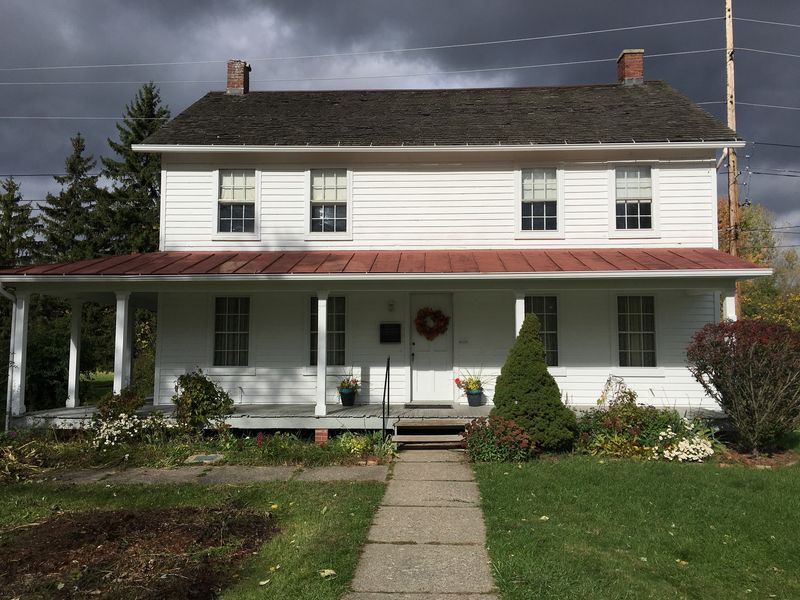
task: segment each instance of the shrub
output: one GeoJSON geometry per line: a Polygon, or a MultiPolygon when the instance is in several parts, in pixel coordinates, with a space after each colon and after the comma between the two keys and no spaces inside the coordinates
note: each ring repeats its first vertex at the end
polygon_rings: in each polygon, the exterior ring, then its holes
{"type": "Polygon", "coordinates": [[[708,324],[696,333],[687,351],[689,369],[707,392],[728,415],[738,435],[740,445],[742,449],[756,454],[774,449],[782,437],[800,427],[800,334],[781,324],[754,320],[708,324]]]}
{"type": "Polygon", "coordinates": [[[629,389],[622,378],[612,377],[608,379],[598,402],[601,407],[585,412],[578,421],[579,435],[578,447],[581,451],[597,456],[632,457],[686,461],[691,460],[701,460],[713,454],[714,433],[700,422],[691,422],[682,418],[674,409],[664,409],[636,403],[637,396],[634,390],[629,389]]]}
{"type": "Polygon", "coordinates": [[[134,415],[138,409],[144,405],[145,400],[131,388],[125,388],[118,394],[110,393],[102,397],[97,404],[96,417],[104,420],[116,418],[123,414],[128,415],[134,415]]]}
{"type": "Polygon", "coordinates": [[[218,384],[209,378],[199,369],[179,376],[175,385],[175,395],[171,398],[176,407],[175,414],[176,420],[187,429],[197,432],[201,431],[211,423],[220,421],[233,410],[233,399],[218,384]]]}
{"type": "Polygon", "coordinates": [[[477,418],[466,425],[465,431],[462,435],[466,443],[466,450],[471,462],[498,462],[523,461],[529,459],[535,451],[528,434],[512,420],[496,416],[477,418]]]}
{"type": "Polygon", "coordinates": [[[526,318],[496,382],[493,415],[513,420],[529,435],[532,444],[545,451],[563,451],[572,447],[576,431],[576,419],[574,413],[562,403],[559,388],[547,369],[544,350],[540,337],[540,325],[535,315],[529,314],[526,318]]]}

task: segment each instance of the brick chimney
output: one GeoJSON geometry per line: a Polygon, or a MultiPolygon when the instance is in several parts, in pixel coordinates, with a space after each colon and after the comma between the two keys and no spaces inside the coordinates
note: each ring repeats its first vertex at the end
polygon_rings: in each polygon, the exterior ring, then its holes
{"type": "Polygon", "coordinates": [[[233,95],[242,95],[249,93],[249,74],[252,68],[245,61],[237,59],[230,59],[227,64],[227,93],[233,95]]]}
{"type": "Polygon", "coordinates": [[[619,84],[627,85],[637,85],[643,83],[644,59],[644,49],[626,49],[621,52],[617,61],[617,71],[619,84]]]}

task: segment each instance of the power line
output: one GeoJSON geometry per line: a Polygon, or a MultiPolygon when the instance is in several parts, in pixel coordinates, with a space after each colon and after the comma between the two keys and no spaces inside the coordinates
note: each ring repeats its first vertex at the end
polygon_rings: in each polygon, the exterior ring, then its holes
{"type": "Polygon", "coordinates": [[[780,56],[796,58],[800,58],[800,54],[796,54],[776,51],[772,51],[759,49],[740,47],[736,47],[736,51],[744,51],[763,54],[780,56]]]}
{"type": "Polygon", "coordinates": [[[732,19],[735,21],[739,21],[755,23],[772,25],[789,27],[800,28],[800,24],[781,22],[762,20],[749,18],[735,17],[732,19]]]}
{"type": "MultiPolygon", "coordinates": [[[[764,108],[768,108],[790,110],[800,110],[800,107],[796,107],[780,105],[776,105],[746,102],[737,100],[736,103],[737,106],[744,106],[764,108]]],[[[694,103],[698,105],[723,104],[726,104],[726,101],[705,101],[694,103]]]]}
{"type": "Polygon", "coordinates": [[[794,148],[800,148],[800,145],[795,144],[777,143],[771,142],[753,141],[752,143],[755,145],[759,145],[775,147],[794,148]]]}
{"type": "MultiPolygon", "coordinates": [[[[276,56],[249,59],[250,62],[298,60],[360,56],[393,53],[401,53],[505,44],[557,39],[580,36],[672,26],[715,21],[725,17],[713,17],[655,23],[567,33],[483,41],[440,45],[434,45],[415,47],[319,54],[276,56]]],[[[0,68],[0,72],[80,69],[140,67],[216,64],[225,63],[227,60],[200,60],[198,61],[178,61],[143,63],[125,63],[51,66],[7,67],[0,68]]]]}
{"type": "MultiPolygon", "coordinates": [[[[519,70],[611,62],[617,62],[616,56],[611,58],[594,59],[549,63],[532,64],[482,68],[397,74],[367,75],[324,77],[280,78],[251,80],[251,83],[279,83],[296,82],[380,79],[445,75],[519,70]]],[[[147,83],[168,84],[219,84],[222,80],[151,80],[149,81],[55,81],[33,82],[0,82],[0,86],[47,85],[86,85],[129,84],[142,85],[147,83]]],[[[661,53],[645,55],[646,58],[656,58],[698,54],[723,51],[724,47],[707,49],[661,53]]]]}

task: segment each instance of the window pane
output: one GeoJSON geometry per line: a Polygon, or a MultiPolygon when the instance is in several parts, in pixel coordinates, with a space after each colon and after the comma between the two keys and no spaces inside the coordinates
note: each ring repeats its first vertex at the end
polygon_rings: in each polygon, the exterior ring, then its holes
{"type": "Polygon", "coordinates": [[[618,306],[618,333],[620,366],[656,366],[656,350],[654,304],[654,296],[619,296],[617,300],[618,306]]]}
{"type": "MultiPolygon", "coordinates": [[[[327,302],[327,331],[326,344],[328,365],[345,365],[345,344],[346,328],[345,297],[330,296],[327,302]]],[[[311,365],[317,365],[317,355],[316,351],[317,341],[317,322],[318,306],[316,297],[311,297],[310,302],[310,349],[309,353],[311,365]]]]}
{"type": "Polygon", "coordinates": [[[557,320],[557,298],[554,296],[526,296],[525,301],[525,312],[535,314],[540,323],[540,335],[545,351],[545,356],[548,366],[558,366],[558,343],[557,320]]]}
{"type": "Polygon", "coordinates": [[[248,362],[249,326],[249,298],[221,297],[215,299],[215,307],[214,362],[215,366],[247,366],[248,362]]]}

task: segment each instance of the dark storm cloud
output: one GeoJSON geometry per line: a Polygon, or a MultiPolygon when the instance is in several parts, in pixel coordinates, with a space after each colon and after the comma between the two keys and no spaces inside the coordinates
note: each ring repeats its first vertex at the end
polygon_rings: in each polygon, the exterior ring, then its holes
{"type": "MultiPolygon", "coordinates": [[[[272,2],[174,0],[127,2],[116,0],[4,0],[1,14],[0,67],[218,60],[240,57],[253,61],[253,89],[364,87],[407,87],[509,85],[551,85],[614,81],[614,63],[427,77],[269,83],[260,80],[435,72],[616,57],[622,47],[644,47],[649,54],[723,47],[724,23],[720,21],[531,42],[431,51],[287,61],[261,61],[257,58],[449,44],[592,30],[660,22],[722,16],[723,0],[620,1],[606,2],[590,0],[531,1],[417,0],[276,0],[272,2]]],[[[80,129],[96,156],[106,151],[105,138],[115,133],[112,121],[0,121],[0,173],[60,172],[70,136],[80,129]]],[[[176,113],[208,90],[224,87],[224,64],[74,70],[0,72],[0,81],[160,81],[164,100],[176,113]],[[216,83],[176,84],[173,80],[202,80],[216,83]]],[[[0,86],[0,115],[118,116],[138,88],[137,84],[67,85],[0,86]]],[[[737,92],[740,101],[800,107],[800,59],[743,52],[737,53],[737,92]]],[[[723,100],[725,77],[722,52],[647,59],[646,78],[667,80],[697,102],[723,100]]],[[[738,111],[738,129],[747,139],[800,144],[800,111],[741,107],[738,111]]],[[[781,219],[800,223],[797,187],[800,179],[752,175],[748,195],[780,214],[781,219]]],[[[737,21],[736,46],[800,54],[796,29],[737,21]]],[[[800,4],[793,0],[735,0],[735,16],[800,24],[800,4]]],[[[781,149],[757,146],[746,149],[751,158],[740,162],[755,169],[800,169],[800,149],[781,149]]],[[[25,197],[40,198],[53,187],[52,179],[23,179],[25,197]]],[[[724,118],[723,105],[707,105],[711,113],[724,118]]]]}

